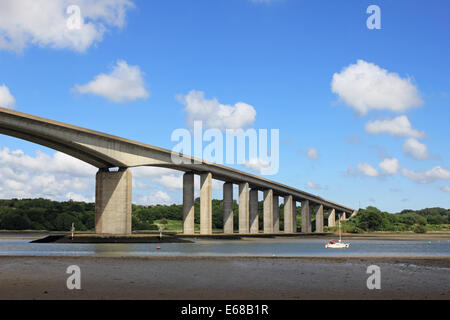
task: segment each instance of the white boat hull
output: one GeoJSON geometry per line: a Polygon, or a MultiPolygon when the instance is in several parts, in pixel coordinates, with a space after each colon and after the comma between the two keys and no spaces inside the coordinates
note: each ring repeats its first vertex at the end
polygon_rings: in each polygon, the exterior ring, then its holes
{"type": "Polygon", "coordinates": [[[334,248],[339,249],[344,248],[348,248],[350,244],[346,243],[328,243],[324,246],[327,248],[334,248]]]}

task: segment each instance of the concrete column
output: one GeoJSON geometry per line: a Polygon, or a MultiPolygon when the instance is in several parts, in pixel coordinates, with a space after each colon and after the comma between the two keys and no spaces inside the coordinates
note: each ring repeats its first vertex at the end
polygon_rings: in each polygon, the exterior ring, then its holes
{"type": "Polygon", "coordinates": [[[341,221],[345,221],[346,219],[346,212],[342,212],[340,215],[340,219],[341,221]]]}
{"type": "Polygon", "coordinates": [[[183,176],[183,234],[195,234],[194,211],[194,173],[185,173],[183,176]]]}
{"type": "Polygon", "coordinates": [[[335,209],[330,209],[329,212],[328,221],[328,225],[329,227],[333,227],[336,226],[335,217],[335,209]]]}
{"type": "Polygon", "coordinates": [[[292,213],[293,207],[293,197],[290,195],[284,197],[284,208],[283,212],[284,216],[284,232],[287,233],[292,233],[293,231],[293,223],[292,219],[293,217],[292,213]]]}
{"type": "Polygon", "coordinates": [[[223,224],[224,233],[231,234],[233,233],[233,184],[229,182],[225,182],[223,185],[223,224]]]}
{"type": "Polygon", "coordinates": [[[316,216],[315,218],[316,224],[316,228],[315,232],[322,233],[323,231],[323,219],[324,221],[323,213],[323,205],[319,205],[316,212],[316,216]]]}
{"type": "Polygon", "coordinates": [[[239,233],[249,233],[249,184],[245,182],[246,183],[240,183],[239,186],[239,233]]]}
{"type": "Polygon", "coordinates": [[[354,210],[350,217],[348,218],[350,219],[354,217],[358,214],[358,210],[354,210]]]}
{"type": "Polygon", "coordinates": [[[264,214],[264,233],[273,233],[273,222],[274,224],[273,215],[273,190],[271,189],[266,189],[268,190],[264,190],[264,208],[263,206],[264,214]]]}
{"type": "Polygon", "coordinates": [[[273,231],[274,233],[278,233],[279,231],[279,197],[278,195],[274,195],[273,198],[273,231]]]}
{"type": "Polygon", "coordinates": [[[307,233],[311,232],[311,221],[309,205],[309,200],[304,200],[303,202],[302,200],[301,211],[301,219],[302,223],[301,232],[303,233],[307,233]]]}
{"type": "Polygon", "coordinates": [[[259,232],[258,201],[258,190],[256,189],[251,189],[250,192],[249,214],[250,218],[250,233],[257,233],[259,232]]]}
{"type": "Polygon", "coordinates": [[[121,168],[119,171],[110,172],[106,169],[100,169],[96,175],[96,189],[95,220],[95,229],[97,234],[131,234],[132,230],[131,217],[132,185],[132,175],[130,170],[121,168]]]}
{"type": "Polygon", "coordinates": [[[208,173],[202,173],[200,176],[200,234],[212,234],[212,175],[209,171],[208,173]]]}
{"type": "Polygon", "coordinates": [[[297,212],[297,203],[295,199],[293,199],[292,210],[292,232],[296,233],[297,231],[297,218],[296,220],[297,212]]]}

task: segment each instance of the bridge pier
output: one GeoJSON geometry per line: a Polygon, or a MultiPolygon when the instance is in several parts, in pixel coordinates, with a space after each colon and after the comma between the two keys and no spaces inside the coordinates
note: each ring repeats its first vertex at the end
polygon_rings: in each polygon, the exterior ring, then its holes
{"type": "Polygon", "coordinates": [[[200,234],[212,234],[212,174],[209,172],[200,174],[200,234]]]}
{"type": "Polygon", "coordinates": [[[239,233],[249,233],[249,183],[245,182],[239,184],[239,233]]]}
{"type": "Polygon", "coordinates": [[[310,233],[311,231],[311,218],[309,204],[309,200],[303,200],[301,204],[301,219],[302,223],[301,230],[302,233],[310,233]]]}
{"type": "Polygon", "coordinates": [[[346,219],[346,212],[342,212],[339,217],[339,218],[341,221],[345,221],[346,219]]]}
{"type": "Polygon", "coordinates": [[[274,222],[273,217],[273,190],[271,189],[266,189],[268,190],[264,190],[264,200],[263,204],[264,218],[263,225],[264,223],[264,233],[273,233],[273,226],[274,222]]]}
{"type": "Polygon", "coordinates": [[[273,198],[273,232],[275,233],[279,233],[279,197],[278,195],[274,195],[273,198]]]}
{"type": "Polygon", "coordinates": [[[316,226],[315,232],[322,233],[323,231],[323,224],[324,219],[323,212],[323,205],[319,205],[317,210],[316,212],[316,216],[315,220],[316,226]]]}
{"type": "Polygon", "coordinates": [[[289,195],[284,197],[284,208],[283,212],[284,218],[284,232],[286,233],[290,233],[294,232],[293,229],[293,199],[292,195],[289,195]]]}
{"type": "Polygon", "coordinates": [[[336,225],[335,220],[336,216],[335,218],[335,209],[330,209],[328,219],[328,226],[330,227],[334,227],[336,225]]]}
{"type": "Polygon", "coordinates": [[[259,231],[259,225],[258,204],[258,190],[256,189],[251,189],[249,194],[250,200],[249,206],[250,226],[250,233],[258,233],[259,231]]]}
{"type": "Polygon", "coordinates": [[[195,234],[194,209],[194,174],[189,172],[188,172],[183,175],[183,234],[195,234]]]}
{"type": "Polygon", "coordinates": [[[234,232],[233,229],[234,228],[233,223],[233,184],[229,182],[225,182],[223,185],[223,211],[224,209],[223,216],[223,229],[224,233],[231,234],[234,232]]]}
{"type": "Polygon", "coordinates": [[[95,230],[97,234],[131,234],[131,225],[132,181],[132,175],[130,170],[126,168],[120,168],[119,171],[110,172],[108,169],[100,169],[96,175],[96,193],[95,216],[95,230]]]}
{"type": "Polygon", "coordinates": [[[352,214],[350,215],[349,219],[350,219],[356,216],[357,215],[359,210],[354,210],[352,214]]]}

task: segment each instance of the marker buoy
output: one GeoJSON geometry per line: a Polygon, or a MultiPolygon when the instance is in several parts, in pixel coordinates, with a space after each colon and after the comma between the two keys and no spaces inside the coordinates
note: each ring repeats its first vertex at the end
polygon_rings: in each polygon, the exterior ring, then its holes
{"type": "Polygon", "coordinates": [[[162,248],[159,246],[155,248],[158,250],[160,250],[162,248]]]}

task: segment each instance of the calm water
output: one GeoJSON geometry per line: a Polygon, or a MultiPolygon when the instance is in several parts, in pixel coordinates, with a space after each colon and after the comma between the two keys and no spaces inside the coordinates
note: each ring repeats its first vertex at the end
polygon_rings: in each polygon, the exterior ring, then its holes
{"type": "Polygon", "coordinates": [[[354,240],[349,241],[351,244],[349,249],[324,249],[324,240],[290,240],[263,242],[239,240],[235,241],[203,240],[192,243],[135,244],[58,244],[54,243],[48,244],[33,244],[26,240],[0,240],[0,255],[27,256],[50,256],[54,255],[75,256],[158,256],[279,256],[401,256],[450,256],[450,241],[424,241],[354,240]],[[161,246],[161,250],[157,250],[156,246],[161,246]]]}

